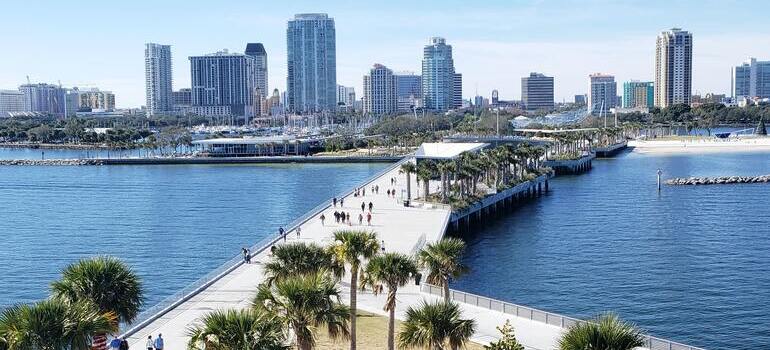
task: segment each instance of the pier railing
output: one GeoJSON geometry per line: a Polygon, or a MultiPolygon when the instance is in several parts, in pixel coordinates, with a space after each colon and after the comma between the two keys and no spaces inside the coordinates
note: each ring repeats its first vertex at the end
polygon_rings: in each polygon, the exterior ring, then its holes
{"type": "MultiPolygon", "coordinates": [[[[242,255],[238,254],[212,271],[153,306],[141,312],[120,337],[130,337],[142,329],[180,305],[196,296],[216,282],[239,267],[244,263],[242,255]]],[[[328,199],[323,202],[285,226],[286,235],[331,206],[328,199]]],[[[380,177],[396,169],[412,157],[406,155],[404,158],[365,180],[362,184],[338,193],[336,198],[341,198],[351,195],[357,188],[367,186],[380,177]]],[[[258,255],[283,238],[274,233],[269,233],[266,237],[251,246],[252,257],[258,255]]]]}
{"type": "MultiPolygon", "coordinates": [[[[567,328],[578,323],[583,321],[575,318],[498,300],[460,291],[450,290],[450,299],[456,302],[472,305],[486,309],[492,310],[546,324],[563,328],[567,328]]],[[[704,349],[659,338],[647,335],[645,335],[645,347],[651,350],[704,350],[704,349]]],[[[443,288],[429,284],[423,283],[420,288],[421,292],[436,296],[443,297],[443,288]]]]}

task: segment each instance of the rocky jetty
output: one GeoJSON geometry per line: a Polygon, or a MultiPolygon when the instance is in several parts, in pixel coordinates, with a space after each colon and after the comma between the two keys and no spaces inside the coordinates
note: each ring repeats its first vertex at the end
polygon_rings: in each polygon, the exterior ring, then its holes
{"type": "Polygon", "coordinates": [[[713,177],[702,177],[678,178],[670,179],[665,182],[668,185],[704,185],[727,184],[737,184],[760,183],[770,183],[770,175],[764,175],[760,176],[735,176],[713,177]]]}
{"type": "Polygon", "coordinates": [[[0,160],[0,166],[78,166],[99,165],[103,165],[103,161],[99,159],[50,159],[42,160],[20,159],[15,159],[13,160],[0,160]]]}

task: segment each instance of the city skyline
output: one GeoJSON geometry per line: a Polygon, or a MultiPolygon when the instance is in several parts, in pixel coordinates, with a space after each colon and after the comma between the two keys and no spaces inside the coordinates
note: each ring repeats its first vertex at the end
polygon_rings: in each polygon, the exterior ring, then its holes
{"type": "MultiPolygon", "coordinates": [[[[495,88],[503,100],[521,98],[519,79],[534,70],[555,77],[555,100],[571,102],[573,95],[586,93],[585,76],[598,71],[615,75],[618,82],[633,80],[651,81],[654,77],[654,48],[656,35],[673,27],[680,27],[694,34],[696,42],[693,51],[693,93],[730,93],[730,70],[751,56],[765,61],[770,55],[770,25],[761,20],[761,11],[744,13],[739,21],[726,15],[722,2],[708,1],[696,9],[684,4],[666,4],[660,1],[613,4],[597,1],[575,4],[567,1],[507,3],[498,0],[475,5],[452,1],[439,9],[431,3],[398,6],[375,13],[367,10],[368,4],[326,3],[321,6],[303,0],[287,4],[254,4],[231,0],[213,11],[199,4],[182,7],[171,4],[154,4],[154,13],[147,15],[142,11],[153,6],[149,2],[139,1],[131,4],[110,4],[112,11],[132,18],[130,29],[83,7],[77,13],[53,2],[36,10],[36,28],[19,35],[3,37],[3,45],[24,53],[0,58],[0,89],[13,89],[24,83],[28,74],[32,82],[61,83],[66,86],[96,87],[115,92],[118,108],[137,107],[145,104],[143,46],[147,41],[171,45],[173,54],[174,90],[190,87],[188,57],[224,49],[240,53],[248,42],[263,42],[268,55],[270,88],[286,89],[286,22],[298,13],[323,12],[336,19],[337,31],[337,83],[363,91],[361,77],[376,61],[398,71],[419,71],[422,48],[430,36],[443,36],[453,45],[457,71],[464,74],[464,98],[471,98],[476,91],[487,98],[495,88]],[[62,28],[61,18],[104,29],[93,33],[100,44],[85,50],[66,43],[81,28],[62,28]],[[50,50],[59,51],[58,60],[50,60],[50,50]],[[421,21],[414,21],[413,12],[422,12],[421,21]],[[604,17],[601,13],[618,14],[604,17]]],[[[24,25],[29,6],[13,3],[0,16],[0,28],[10,33],[24,25]]],[[[741,2],[747,5],[760,2],[741,2]]]]}

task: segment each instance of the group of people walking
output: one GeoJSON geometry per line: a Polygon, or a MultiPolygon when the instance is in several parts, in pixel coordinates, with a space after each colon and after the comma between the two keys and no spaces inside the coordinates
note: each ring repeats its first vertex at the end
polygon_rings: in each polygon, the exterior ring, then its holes
{"type": "MultiPolygon", "coordinates": [[[[158,334],[158,335],[154,340],[152,336],[153,335],[149,335],[146,341],[146,350],[164,350],[164,339],[162,338],[162,334],[158,334]]],[[[110,348],[113,350],[129,350],[129,344],[125,338],[114,338],[110,343],[110,348]]]]}

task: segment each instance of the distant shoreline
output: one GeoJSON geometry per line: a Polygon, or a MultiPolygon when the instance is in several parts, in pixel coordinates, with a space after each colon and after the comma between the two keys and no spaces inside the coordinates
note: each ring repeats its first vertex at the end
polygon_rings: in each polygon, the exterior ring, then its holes
{"type": "Polygon", "coordinates": [[[633,140],[628,142],[628,146],[634,152],[645,154],[694,154],[717,153],[735,153],[758,152],[770,152],[770,137],[748,137],[736,139],[692,139],[670,140],[633,140]]]}
{"type": "Polygon", "coordinates": [[[103,145],[87,144],[62,144],[40,143],[14,143],[0,142],[0,148],[27,149],[51,149],[74,150],[113,150],[117,151],[124,150],[130,150],[130,148],[116,148],[103,145]]]}

